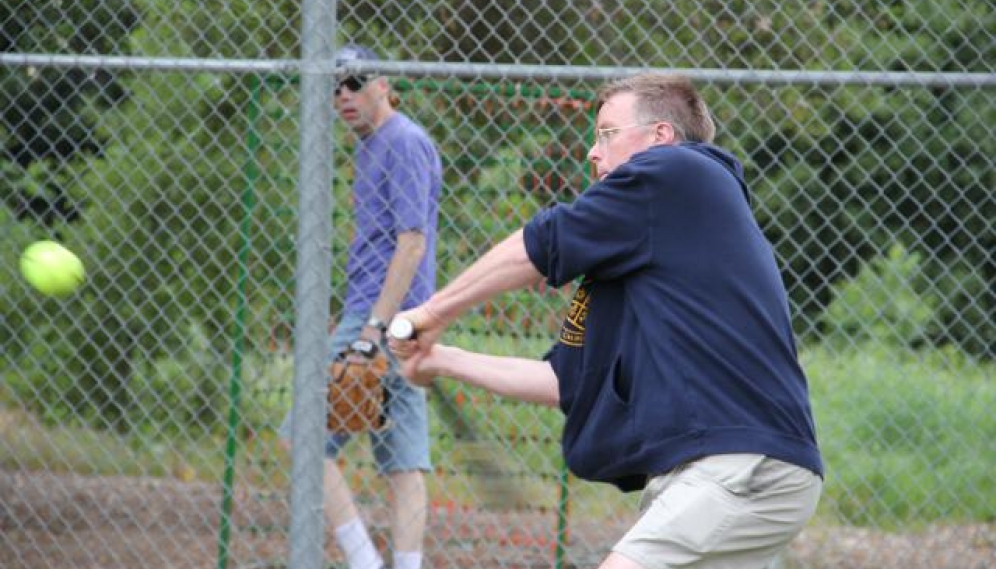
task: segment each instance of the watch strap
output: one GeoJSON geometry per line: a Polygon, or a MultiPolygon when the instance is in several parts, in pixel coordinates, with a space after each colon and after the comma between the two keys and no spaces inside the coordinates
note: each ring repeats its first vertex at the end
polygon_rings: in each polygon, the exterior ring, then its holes
{"type": "Polygon", "coordinates": [[[375,316],[372,316],[367,320],[366,325],[369,327],[376,329],[383,334],[386,333],[388,327],[387,323],[375,316]]]}

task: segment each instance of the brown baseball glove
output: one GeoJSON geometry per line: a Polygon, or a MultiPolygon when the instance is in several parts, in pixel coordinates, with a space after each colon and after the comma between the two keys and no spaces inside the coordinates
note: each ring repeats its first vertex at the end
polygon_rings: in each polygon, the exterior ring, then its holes
{"type": "Polygon", "coordinates": [[[366,340],[356,340],[347,350],[336,357],[330,368],[330,377],[328,387],[328,404],[327,426],[330,431],[341,433],[354,433],[381,430],[387,426],[387,391],[382,382],[389,368],[389,363],[386,357],[374,343],[366,340]]]}

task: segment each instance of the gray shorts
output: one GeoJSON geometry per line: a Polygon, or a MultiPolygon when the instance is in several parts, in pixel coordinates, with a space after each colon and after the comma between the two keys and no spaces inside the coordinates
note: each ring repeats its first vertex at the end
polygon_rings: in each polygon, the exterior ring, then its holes
{"type": "Polygon", "coordinates": [[[688,568],[705,569],[760,569],[768,567],[779,553],[800,531],[815,511],[822,487],[822,479],[811,471],[761,455],[747,454],[731,454],[705,457],[650,480],[641,498],[642,516],[623,538],[613,547],[613,551],[638,563],[646,569],[688,568]]]}
{"type": "MultiPolygon", "coordinates": [[[[391,354],[386,352],[392,364],[391,371],[384,382],[390,394],[387,412],[391,420],[387,429],[369,434],[379,473],[383,474],[392,472],[431,469],[429,450],[428,419],[426,396],[425,390],[409,383],[397,373],[397,363],[391,354]]],[[[334,357],[345,349],[357,338],[369,316],[346,313],[330,338],[326,367],[331,364],[334,357]]],[[[328,432],[325,444],[325,453],[328,458],[335,458],[352,437],[348,434],[328,432]]],[[[292,411],[287,413],[279,429],[280,438],[291,440],[292,411]]]]}

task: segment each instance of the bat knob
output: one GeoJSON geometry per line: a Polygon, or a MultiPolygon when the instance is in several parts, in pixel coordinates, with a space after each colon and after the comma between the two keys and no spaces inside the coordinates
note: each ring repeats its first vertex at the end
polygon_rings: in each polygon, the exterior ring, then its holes
{"type": "Polygon", "coordinates": [[[409,340],[414,338],[415,334],[414,326],[411,321],[403,318],[394,318],[389,327],[388,332],[393,338],[400,340],[409,340]]]}

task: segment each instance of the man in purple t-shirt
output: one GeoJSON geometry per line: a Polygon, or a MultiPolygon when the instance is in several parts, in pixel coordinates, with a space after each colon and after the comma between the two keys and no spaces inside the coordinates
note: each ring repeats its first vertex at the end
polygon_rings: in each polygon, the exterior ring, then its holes
{"type": "MultiPolygon", "coordinates": [[[[334,101],[338,117],[357,134],[353,190],[355,233],[349,248],[346,297],[341,318],[330,340],[330,358],[358,340],[384,350],[386,324],[396,312],[417,306],[429,298],[435,289],[435,253],[439,195],[442,182],[442,167],[438,150],[423,128],[395,109],[397,100],[386,77],[351,76],[338,78],[334,101]]],[[[395,365],[385,383],[389,392],[389,428],[371,435],[371,444],[380,474],[386,477],[391,492],[393,569],[420,569],[422,544],[427,512],[427,496],[423,473],[430,469],[426,397],[424,389],[409,384],[399,376],[395,365]]],[[[383,569],[383,560],[369,536],[342,473],[334,459],[350,437],[343,433],[329,433],[326,444],[325,479],[325,510],[338,543],[346,556],[350,569],[383,569]]],[[[359,46],[345,46],[337,55],[337,63],[358,59],[377,60],[375,52],[359,46]]],[[[286,441],[290,438],[290,413],[281,430],[286,441]]]]}

